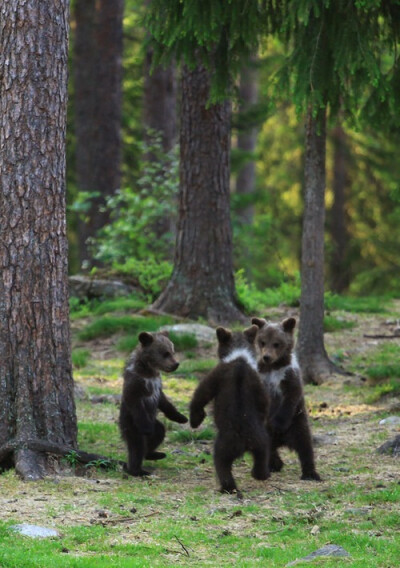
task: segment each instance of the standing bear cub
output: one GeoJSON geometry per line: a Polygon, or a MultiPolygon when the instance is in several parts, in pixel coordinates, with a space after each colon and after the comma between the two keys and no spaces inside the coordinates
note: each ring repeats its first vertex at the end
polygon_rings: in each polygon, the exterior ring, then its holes
{"type": "Polygon", "coordinates": [[[232,332],[222,327],[217,328],[219,364],[200,382],[193,395],[190,405],[190,423],[193,428],[199,427],[206,415],[204,407],[214,399],[214,419],[217,430],[217,435],[214,446],[214,464],[221,487],[221,492],[233,493],[237,488],[232,472],[233,462],[247,451],[252,453],[254,461],[252,475],[255,479],[264,480],[269,477],[269,436],[266,429],[266,424],[268,409],[268,399],[257,372],[256,354],[254,343],[258,327],[253,326],[242,332],[232,332]]]}
{"type": "Polygon", "coordinates": [[[164,458],[164,453],[155,451],[165,437],[165,429],[163,425],[156,417],[159,408],[167,418],[179,423],[185,423],[189,420],[177,410],[164,394],[162,387],[160,371],[167,372],[175,371],[180,366],[174,356],[174,344],[169,340],[167,332],[153,333],[143,332],[138,335],[139,344],[127,361],[124,372],[124,380],[120,411],[119,422],[121,434],[127,445],[128,457],[127,472],[133,476],[140,476],[149,475],[148,471],[142,469],[143,459],[156,460],[164,458]]]}
{"type": "Polygon", "coordinates": [[[301,372],[294,351],[294,329],[297,321],[291,317],[278,324],[268,323],[265,319],[253,318],[252,323],[258,326],[259,330],[257,335],[258,365],[260,375],[268,393],[270,401],[269,420],[269,428],[271,435],[271,454],[270,465],[271,471],[281,471],[283,463],[277,451],[280,446],[287,446],[298,454],[302,471],[301,479],[319,481],[320,477],[315,468],[312,440],[304,399],[301,372]]]}

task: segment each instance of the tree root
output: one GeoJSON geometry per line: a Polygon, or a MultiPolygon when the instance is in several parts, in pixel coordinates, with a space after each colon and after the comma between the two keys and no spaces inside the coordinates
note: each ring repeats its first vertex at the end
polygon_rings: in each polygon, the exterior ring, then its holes
{"type": "Polygon", "coordinates": [[[65,457],[71,456],[73,460],[80,464],[100,463],[100,465],[112,467],[127,465],[124,461],[114,459],[97,454],[86,452],[66,445],[39,439],[29,439],[25,440],[12,440],[0,447],[0,465],[5,463],[9,464],[14,453],[14,459],[18,473],[25,479],[38,479],[44,477],[44,472],[35,466],[33,469],[34,473],[30,472],[30,468],[29,464],[21,463],[21,456],[27,455],[31,457],[35,454],[41,454],[45,453],[59,455],[65,457]]]}

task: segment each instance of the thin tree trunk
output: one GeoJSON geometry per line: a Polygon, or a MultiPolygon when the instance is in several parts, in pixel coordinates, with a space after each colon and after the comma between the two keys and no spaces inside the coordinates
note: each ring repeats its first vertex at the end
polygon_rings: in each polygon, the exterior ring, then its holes
{"type": "Polygon", "coordinates": [[[232,234],[230,218],[229,171],[230,143],[230,123],[231,109],[229,101],[207,107],[210,85],[208,72],[202,66],[192,71],[185,67],[183,71],[180,142],[180,180],[179,215],[173,275],[165,290],[154,304],[154,308],[190,318],[204,317],[215,323],[239,320],[243,317],[236,304],[233,270],[232,249],[232,234]]]}
{"type": "MultiPolygon", "coordinates": [[[[254,66],[254,58],[252,58],[248,65],[242,67],[240,78],[239,93],[240,104],[239,113],[247,113],[257,103],[258,97],[258,81],[257,72],[254,66]]],[[[236,183],[236,192],[248,198],[254,193],[256,176],[255,165],[255,159],[248,157],[246,161],[238,173],[236,183]]],[[[239,127],[237,145],[237,149],[247,154],[254,153],[257,141],[257,127],[253,125],[239,127]]],[[[238,213],[239,219],[243,225],[252,225],[254,216],[254,207],[252,203],[247,203],[238,213]]]]}
{"type": "Polygon", "coordinates": [[[297,347],[299,362],[303,372],[303,378],[306,383],[322,383],[324,375],[333,371],[335,367],[328,357],[324,345],[324,230],[325,218],[325,197],[326,113],[325,109],[321,109],[316,117],[312,116],[311,110],[308,111],[306,130],[305,181],[305,195],[302,242],[301,281],[300,320],[297,347]]]}
{"type": "MultiPolygon", "coordinates": [[[[67,248],[65,206],[65,152],[68,36],[68,0],[27,0],[22,3],[18,0],[7,0],[0,7],[0,78],[0,264],[0,449],[11,440],[23,441],[32,438],[40,438],[53,443],[76,447],[77,431],[70,352],[67,268],[67,248]]],[[[49,464],[42,453],[21,447],[12,454],[16,470],[24,479],[36,479],[48,472],[49,464]]]]}
{"type": "MultiPolygon", "coordinates": [[[[146,49],[144,68],[143,115],[144,131],[144,140],[150,148],[155,134],[160,137],[163,153],[171,152],[177,142],[177,79],[176,64],[172,63],[165,67],[161,65],[152,70],[153,58],[153,47],[149,44],[146,49]]],[[[165,234],[170,235],[171,245],[170,261],[173,259],[173,243],[176,232],[176,221],[175,217],[165,215],[156,221],[153,228],[155,235],[159,238],[165,238],[165,234]]],[[[144,157],[148,162],[155,162],[159,159],[149,150],[144,157]]],[[[150,7],[151,0],[145,0],[145,6],[150,7]]]]}
{"type": "Polygon", "coordinates": [[[346,255],[348,247],[349,237],[347,225],[346,198],[346,190],[348,182],[347,171],[347,158],[346,135],[342,126],[338,124],[333,132],[334,155],[333,160],[333,203],[330,215],[330,230],[333,246],[333,252],[330,265],[331,281],[331,288],[333,292],[342,293],[349,288],[350,281],[350,275],[349,268],[346,264],[346,255]]]}
{"type": "Polygon", "coordinates": [[[95,237],[97,233],[109,220],[109,212],[103,208],[107,197],[111,195],[120,187],[121,177],[121,116],[122,48],[122,24],[124,5],[124,0],[77,0],[75,7],[76,28],[74,69],[75,73],[76,151],[77,185],[80,191],[99,194],[92,198],[91,206],[87,214],[87,219],[79,223],[79,243],[81,263],[89,265],[94,264],[90,250],[88,239],[95,237]]]}

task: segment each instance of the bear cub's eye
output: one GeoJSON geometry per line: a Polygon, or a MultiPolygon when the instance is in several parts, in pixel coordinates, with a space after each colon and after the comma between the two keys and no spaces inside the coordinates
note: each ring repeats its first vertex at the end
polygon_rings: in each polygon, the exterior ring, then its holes
{"type": "Polygon", "coordinates": [[[261,341],[263,340],[259,341],[259,343],[260,347],[264,347],[265,345],[265,341],[261,341]]]}
{"type": "Polygon", "coordinates": [[[171,354],[167,351],[163,353],[163,357],[166,358],[168,358],[170,355],[171,354]]]}
{"type": "Polygon", "coordinates": [[[277,349],[280,347],[280,343],[279,342],[275,342],[273,345],[274,348],[277,349]]]}

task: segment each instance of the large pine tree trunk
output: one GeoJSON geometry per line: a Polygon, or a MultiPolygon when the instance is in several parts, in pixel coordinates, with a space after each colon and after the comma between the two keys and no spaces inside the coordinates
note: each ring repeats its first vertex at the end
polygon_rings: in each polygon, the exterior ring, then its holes
{"type": "Polygon", "coordinates": [[[242,317],[236,305],[232,253],[232,233],[230,219],[229,171],[230,143],[230,123],[231,109],[229,101],[207,107],[210,89],[209,74],[204,68],[199,67],[191,72],[187,67],[183,69],[180,135],[180,179],[179,214],[173,276],[153,307],[175,314],[192,318],[203,317],[214,323],[234,321],[242,317]]]}
{"type": "Polygon", "coordinates": [[[29,439],[44,440],[74,448],[77,440],[77,432],[70,353],[67,270],[67,248],[65,206],[65,153],[68,29],[68,0],[8,0],[0,6],[0,156],[0,382],[0,449],[15,442],[18,447],[12,455],[16,469],[25,479],[36,479],[45,473],[49,465],[43,455],[28,448],[21,448],[21,443],[29,439]]]}
{"type": "Polygon", "coordinates": [[[325,167],[326,145],[326,111],[322,108],[314,118],[310,109],[308,113],[306,130],[305,181],[305,197],[303,221],[301,272],[301,288],[299,332],[297,346],[299,362],[303,372],[303,378],[306,383],[322,383],[325,374],[329,373],[336,368],[328,358],[324,344],[324,235],[325,213],[325,188],[326,182],[325,167]]]}
{"type": "Polygon", "coordinates": [[[343,128],[339,122],[333,132],[334,155],[333,160],[333,202],[330,214],[330,230],[333,246],[333,251],[330,264],[331,282],[331,288],[333,292],[342,293],[349,288],[350,281],[350,271],[349,267],[346,263],[346,258],[348,249],[349,235],[347,225],[348,218],[346,208],[346,191],[348,183],[347,168],[347,154],[346,135],[343,128]]]}
{"type": "Polygon", "coordinates": [[[111,195],[121,186],[121,108],[122,54],[122,24],[124,5],[124,0],[77,0],[75,4],[75,20],[76,24],[74,69],[75,73],[76,163],[78,190],[91,193],[98,192],[97,196],[93,197],[86,221],[79,224],[79,238],[80,262],[89,265],[94,264],[88,242],[109,220],[109,212],[103,209],[107,196],[111,195]]]}

